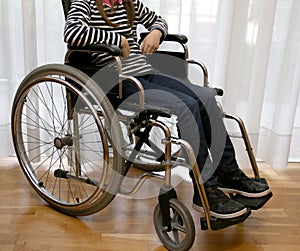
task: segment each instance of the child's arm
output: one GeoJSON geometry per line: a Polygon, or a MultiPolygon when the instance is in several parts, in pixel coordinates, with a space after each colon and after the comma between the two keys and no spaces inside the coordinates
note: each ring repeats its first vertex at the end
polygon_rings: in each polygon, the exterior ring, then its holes
{"type": "Polygon", "coordinates": [[[91,10],[90,9],[89,1],[85,0],[73,0],[72,3],[71,8],[68,14],[64,30],[64,41],[70,45],[77,46],[83,46],[101,43],[101,44],[105,44],[114,45],[121,47],[122,37],[120,34],[113,32],[103,30],[98,28],[90,27],[89,23],[90,21],[90,14],[91,10]]]}
{"type": "Polygon", "coordinates": [[[137,8],[136,19],[137,17],[139,23],[141,24],[150,31],[152,31],[156,29],[161,31],[162,35],[162,39],[164,39],[166,36],[168,32],[168,27],[167,23],[163,18],[159,16],[153,11],[152,11],[142,3],[141,4],[140,0],[136,0],[137,2],[137,8]]]}
{"type": "Polygon", "coordinates": [[[167,23],[163,18],[159,16],[153,11],[152,11],[141,3],[139,0],[137,0],[137,10],[136,17],[139,23],[141,24],[151,32],[144,39],[142,44],[141,49],[143,53],[153,53],[156,51],[160,44],[166,36],[168,32],[168,27],[167,23]]]}
{"type": "Polygon", "coordinates": [[[155,53],[158,48],[160,44],[161,39],[163,35],[161,31],[157,29],[155,29],[149,33],[144,39],[141,46],[141,49],[143,53],[148,54],[155,53]]]}

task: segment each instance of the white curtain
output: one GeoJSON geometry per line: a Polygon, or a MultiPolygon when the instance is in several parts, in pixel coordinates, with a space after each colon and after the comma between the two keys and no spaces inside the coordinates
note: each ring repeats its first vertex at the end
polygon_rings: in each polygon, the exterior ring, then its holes
{"type": "Polygon", "coordinates": [[[65,47],[63,40],[62,32],[64,20],[62,8],[60,0],[53,0],[49,1],[43,0],[0,0],[0,96],[0,138],[1,142],[0,147],[0,157],[14,154],[12,143],[10,126],[10,117],[13,98],[17,88],[24,76],[39,65],[52,62],[63,62],[63,58],[65,47]]]}
{"type": "MultiPolygon", "coordinates": [[[[211,84],[224,89],[225,95],[219,100],[227,112],[236,114],[244,119],[256,156],[277,168],[284,168],[288,161],[300,160],[300,106],[299,102],[300,70],[300,1],[294,0],[141,0],[147,5],[158,12],[168,21],[170,33],[182,33],[188,36],[189,42],[190,57],[205,62],[209,70],[211,84]]],[[[62,40],[62,31],[64,19],[60,0],[0,0],[0,54],[0,87],[1,91],[0,128],[1,143],[0,150],[1,156],[6,156],[13,153],[10,136],[10,117],[12,100],[18,84],[25,75],[37,66],[46,63],[63,61],[65,46],[62,40]]],[[[239,161],[245,165],[246,154],[240,141],[233,140],[237,148],[239,161]]],[[[191,71],[191,80],[196,79],[195,71],[191,71]]],[[[235,125],[227,125],[235,133],[235,125]]]]}

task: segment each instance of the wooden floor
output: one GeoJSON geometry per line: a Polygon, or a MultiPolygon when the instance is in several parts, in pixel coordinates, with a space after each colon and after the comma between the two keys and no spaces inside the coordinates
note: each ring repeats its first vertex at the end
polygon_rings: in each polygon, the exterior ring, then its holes
{"type": "MultiPolygon", "coordinates": [[[[145,200],[137,194],[134,199],[117,196],[112,203],[101,212],[87,217],[73,218],[62,214],[49,207],[34,193],[14,158],[0,159],[0,250],[66,250],[101,250],[105,251],[116,250],[162,251],[166,249],[162,246],[155,233],[152,220],[153,211],[158,199],[152,195],[158,192],[151,182],[145,184],[145,191],[151,191],[145,200]]],[[[260,164],[261,176],[266,177],[274,193],[273,197],[260,211],[253,211],[251,215],[244,223],[217,231],[201,231],[199,224],[199,214],[191,209],[191,182],[183,180],[175,187],[181,201],[191,210],[196,226],[196,238],[192,250],[215,251],[222,250],[231,250],[256,251],[260,250],[275,251],[286,251],[300,250],[300,164],[290,164],[288,168],[282,171],[277,171],[264,164],[260,164]]]]}

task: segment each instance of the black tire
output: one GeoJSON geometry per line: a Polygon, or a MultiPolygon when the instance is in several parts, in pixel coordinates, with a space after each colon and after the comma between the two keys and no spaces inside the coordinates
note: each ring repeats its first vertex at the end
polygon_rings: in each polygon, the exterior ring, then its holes
{"type": "Polygon", "coordinates": [[[185,205],[176,199],[171,199],[170,202],[171,224],[171,231],[164,231],[162,223],[162,214],[161,209],[159,203],[156,207],[154,213],[154,224],[156,232],[163,245],[169,250],[176,251],[182,251],[189,250],[193,244],[195,239],[195,228],[193,219],[189,211],[185,206],[185,205]]]}

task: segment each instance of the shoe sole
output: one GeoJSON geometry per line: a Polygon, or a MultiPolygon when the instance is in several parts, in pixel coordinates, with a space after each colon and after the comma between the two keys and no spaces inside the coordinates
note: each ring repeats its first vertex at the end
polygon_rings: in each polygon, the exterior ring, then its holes
{"type": "Polygon", "coordinates": [[[258,198],[263,197],[269,194],[270,192],[271,194],[271,190],[270,188],[262,192],[258,193],[251,193],[230,188],[218,187],[218,189],[219,189],[225,193],[234,193],[239,194],[246,197],[254,198],[258,198]]]}
{"type": "MultiPolygon", "coordinates": [[[[210,215],[217,218],[224,219],[230,219],[234,218],[239,217],[247,213],[248,212],[247,208],[245,208],[237,212],[228,214],[221,214],[211,211],[210,210],[210,215]]],[[[204,213],[204,211],[203,207],[199,206],[195,204],[192,205],[192,206],[194,210],[198,211],[199,212],[204,213]]]]}

